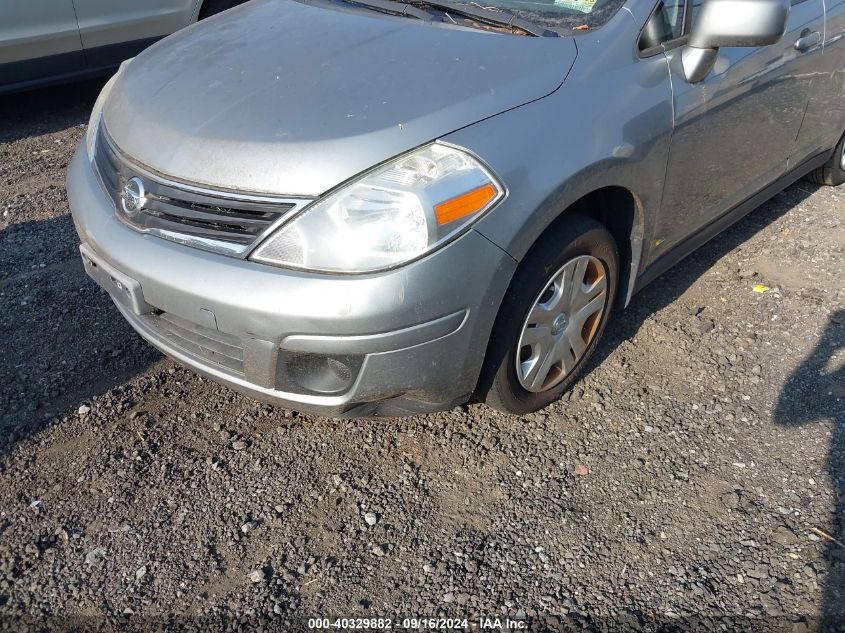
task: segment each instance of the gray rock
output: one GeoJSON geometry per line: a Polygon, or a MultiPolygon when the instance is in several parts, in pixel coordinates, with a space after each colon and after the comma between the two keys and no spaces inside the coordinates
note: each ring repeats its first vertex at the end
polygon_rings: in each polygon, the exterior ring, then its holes
{"type": "Polygon", "coordinates": [[[769,577],[769,569],[767,565],[755,565],[757,566],[750,567],[746,569],[745,575],[751,578],[760,580],[765,579],[769,577]]]}
{"type": "Polygon", "coordinates": [[[253,583],[260,583],[265,581],[265,574],[263,570],[258,569],[250,572],[248,576],[249,580],[253,583]]]}
{"type": "Polygon", "coordinates": [[[103,562],[107,553],[106,548],[102,547],[97,547],[88,552],[85,557],[85,562],[89,565],[97,565],[103,562]]]}
{"type": "Polygon", "coordinates": [[[371,551],[374,555],[378,557],[382,557],[386,555],[389,551],[389,546],[386,544],[381,544],[373,547],[371,551]]]}
{"type": "Polygon", "coordinates": [[[798,542],[798,538],[792,530],[785,526],[780,526],[772,533],[772,540],[776,543],[783,546],[790,546],[795,544],[798,542]]]}

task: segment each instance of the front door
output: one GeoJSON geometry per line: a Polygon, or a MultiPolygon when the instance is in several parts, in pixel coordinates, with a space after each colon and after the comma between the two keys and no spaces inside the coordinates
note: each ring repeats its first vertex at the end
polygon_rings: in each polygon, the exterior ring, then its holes
{"type": "MultiPolygon", "coordinates": [[[[776,45],[754,48],[724,48],[720,50],[714,69],[704,81],[692,85],[686,80],[682,64],[682,45],[666,52],[673,83],[675,123],[660,219],[650,243],[652,260],[754,195],[784,174],[804,117],[814,76],[812,66],[821,54],[823,37],[816,39],[813,33],[824,32],[824,0],[794,0],[785,36],[776,45]]],[[[692,27],[702,0],[688,0],[687,32],[692,27]]]]}
{"type": "Polygon", "coordinates": [[[21,85],[49,77],[65,75],[84,69],[85,62],[72,0],[0,0],[0,88],[21,85]]]}

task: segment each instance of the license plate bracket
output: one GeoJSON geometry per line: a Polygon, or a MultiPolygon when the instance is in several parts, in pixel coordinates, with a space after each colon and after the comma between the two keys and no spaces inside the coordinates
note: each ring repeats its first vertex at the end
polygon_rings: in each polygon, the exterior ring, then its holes
{"type": "Polygon", "coordinates": [[[80,244],[80,250],[85,270],[88,275],[96,282],[117,302],[130,310],[137,315],[149,314],[155,309],[145,301],[140,283],[116,269],[101,258],[87,244],[80,244]]]}

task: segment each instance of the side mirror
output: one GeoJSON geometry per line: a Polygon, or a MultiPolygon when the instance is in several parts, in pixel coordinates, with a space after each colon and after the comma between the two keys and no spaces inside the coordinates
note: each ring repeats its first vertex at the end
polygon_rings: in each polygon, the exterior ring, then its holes
{"type": "Polygon", "coordinates": [[[770,45],[778,42],[785,32],[790,9],[790,0],[704,0],[691,33],[689,43],[682,51],[683,66],[687,80],[691,83],[700,82],[709,74],[715,63],[720,47],[754,47],[770,45]]]}

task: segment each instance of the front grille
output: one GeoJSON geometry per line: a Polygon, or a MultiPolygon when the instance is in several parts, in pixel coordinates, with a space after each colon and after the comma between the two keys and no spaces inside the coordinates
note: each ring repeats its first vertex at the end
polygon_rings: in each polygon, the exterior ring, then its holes
{"type": "Polygon", "coordinates": [[[253,195],[214,191],[172,181],[132,162],[119,151],[101,122],[98,128],[94,164],[103,187],[115,205],[116,212],[123,221],[139,231],[150,233],[169,240],[228,255],[243,256],[263,237],[306,204],[308,200],[253,195]],[[127,184],[131,181],[139,203],[135,209],[124,201],[127,184]]]}
{"type": "Polygon", "coordinates": [[[208,361],[237,376],[244,377],[243,347],[241,339],[233,335],[227,334],[198,325],[166,312],[159,312],[139,317],[157,337],[197,359],[208,361]]]}

